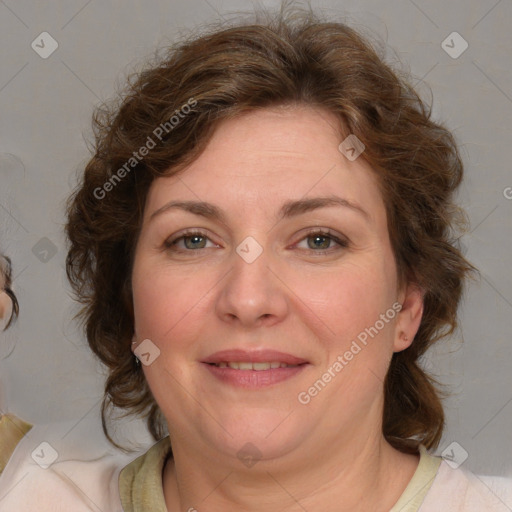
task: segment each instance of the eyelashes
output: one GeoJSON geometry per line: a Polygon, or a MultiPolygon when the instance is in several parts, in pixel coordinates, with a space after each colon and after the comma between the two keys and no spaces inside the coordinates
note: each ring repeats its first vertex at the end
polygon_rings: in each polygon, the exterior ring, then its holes
{"type": "Polygon", "coordinates": [[[331,248],[330,246],[327,250],[320,251],[316,250],[319,246],[314,246],[315,248],[308,247],[308,248],[304,250],[309,250],[313,251],[313,253],[322,255],[323,254],[329,254],[329,253],[343,248],[347,248],[349,244],[347,240],[339,237],[334,234],[328,230],[319,230],[317,229],[306,234],[299,242],[312,238],[313,240],[318,239],[324,239],[329,240],[335,243],[338,247],[331,248]]]}
{"type": "Polygon", "coordinates": [[[169,251],[176,252],[190,252],[199,250],[207,247],[197,247],[193,249],[176,249],[177,243],[183,240],[184,241],[189,239],[200,238],[206,240],[210,240],[206,233],[197,230],[195,231],[186,231],[176,238],[167,240],[164,244],[169,251]]]}
{"type": "MultiPolygon", "coordinates": [[[[297,242],[292,246],[295,247],[303,241],[308,242],[311,238],[314,242],[306,248],[298,249],[301,251],[305,251],[316,256],[329,254],[348,247],[349,243],[347,239],[339,237],[327,229],[320,229],[317,228],[307,233],[297,242]],[[324,247],[326,240],[329,247],[324,247]],[[322,242],[319,245],[315,245],[318,241],[322,242]],[[331,247],[333,242],[335,247],[331,247]]],[[[175,253],[191,253],[198,252],[202,249],[212,248],[206,246],[209,241],[215,248],[220,246],[212,242],[206,232],[195,229],[182,232],[178,237],[167,239],[164,243],[165,248],[168,252],[175,253]]]]}

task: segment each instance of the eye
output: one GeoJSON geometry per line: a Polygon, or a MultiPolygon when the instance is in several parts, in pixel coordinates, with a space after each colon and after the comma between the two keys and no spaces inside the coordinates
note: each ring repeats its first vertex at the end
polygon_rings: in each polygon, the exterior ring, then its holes
{"type": "MultiPolygon", "coordinates": [[[[306,250],[310,250],[317,255],[328,254],[339,249],[348,247],[348,241],[338,237],[328,230],[317,230],[309,232],[299,243],[306,241],[307,245],[306,250]],[[333,241],[338,247],[333,248],[332,245],[333,241]]],[[[298,243],[296,247],[300,247],[298,243]]]]}
{"type": "MultiPolygon", "coordinates": [[[[335,235],[328,230],[320,230],[316,229],[300,240],[296,247],[300,247],[300,243],[307,241],[307,248],[302,247],[301,250],[309,251],[317,255],[325,255],[349,246],[348,241],[335,235]]],[[[193,252],[201,249],[205,249],[219,246],[211,241],[205,232],[194,230],[190,230],[173,239],[166,240],[164,244],[166,249],[172,252],[193,252]],[[206,247],[209,241],[213,245],[206,247]]]]}
{"type": "Polygon", "coordinates": [[[209,239],[204,232],[198,231],[187,231],[176,238],[165,241],[165,246],[168,250],[176,252],[184,252],[207,248],[206,244],[209,239]]]}

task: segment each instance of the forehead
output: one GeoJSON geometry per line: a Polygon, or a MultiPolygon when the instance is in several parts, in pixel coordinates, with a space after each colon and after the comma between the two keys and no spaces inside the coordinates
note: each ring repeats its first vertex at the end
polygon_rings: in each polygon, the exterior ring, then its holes
{"type": "Polygon", "coordinates": [[[228,203],[238,208],[259,206],[258,210],[275,211],[275,201],[281,203],[288,199],[334,194],[364,205],[371,217],[378,217],[383,213],[384,207],[376,176],[366,161],[361,157],[351,162],[341,153],[339,146],[346,136],[339,121],[335,115],[325,110],[308,107],[288,107],[254,111],[220,123],[202,154],[178,175],[156,179],[150,190],[147,203],[153,210],[162,206],[166,202],[177,197],[195,200],[204,200],[222,205],[228,203]]]}

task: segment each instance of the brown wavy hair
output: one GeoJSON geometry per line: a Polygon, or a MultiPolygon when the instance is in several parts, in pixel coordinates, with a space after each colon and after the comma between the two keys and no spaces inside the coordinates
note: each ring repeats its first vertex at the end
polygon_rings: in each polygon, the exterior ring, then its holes
{"type": "Polygon", "coordinates": [[[118,408],[146,419],[150,433],[157,440],[167,433],[163,416],[130,349],[134,328],[131,277],[133,256],[139,233],[148,188],[156,177],[175,175],[200,155],[220,122],[248,111],[286,105],[306,105],[334,113],[346,135],[354,134],[366,145],[363,157],[375,172],[386,206],[389,233],[398,271],[399,285],[413,281],[424,291],[424,313],[412,346],[393,355],[384,385],[383,435],[397,450],[417,454],[420,442],[428,448],[437,448],[444,428],[443,386],[424,370],[418,360],[431,345],[457,328],[457,311],[465,279],[476,269],[464,258],[457,243],[458,229],[466,225],[465,214],[452,203],[453,194],[463,178],[463,165],[454,136],[443,125],[431,119],[431,110],[413,89],[406,74],[386,63],[381,47],[343,22],[325,21],[311,11],[282,8],[279,13],[257,13],[253,21],[244,20],[208,29],[160,50],[144,69],[133,74],[118,98],[97,108],[93,118],[94,152],[68,204],[67,234],[69,239],[67,274],[78,299],[84,304],[81,313],[90,347],[108,369],[102,412],[104,432],[112,442],[107,422],[109,409],[118,408]],[[146,152],[138,150],[151,145],[156,144],[146,152]]]}
{"type": "Polygon", "coordinates": [[[19,304],[16,296],[12,290],[12,269],[11,260],[6,256],[0,253],[0,273],[2,274],[4,281],[4,285],[2,290],[10,297],[13,306],[11,316],[4,328],[5,330],[14,323],[19,314],[19,304]]]}

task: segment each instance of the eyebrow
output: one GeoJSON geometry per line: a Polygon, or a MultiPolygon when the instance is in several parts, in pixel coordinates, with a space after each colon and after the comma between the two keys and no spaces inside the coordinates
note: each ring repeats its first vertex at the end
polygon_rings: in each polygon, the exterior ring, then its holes
{"type": "MultiPolygon", "coordinates": [[[[282,206],[278,215],[279,220],[287,218],[291,218],[317,209],[335,206],[348,208],[359,213],[369,222],[370,216],[361,206],[346,199],[336,196],[328,196],[286,201],[282,206]]],[[[210,203],[202,201],[170,201],[151,214],[150,220],[163,213],[173,209],[180,209],[187,212],[226,224],[226,217],[223,211],[218,207],[210,203]]]]}

